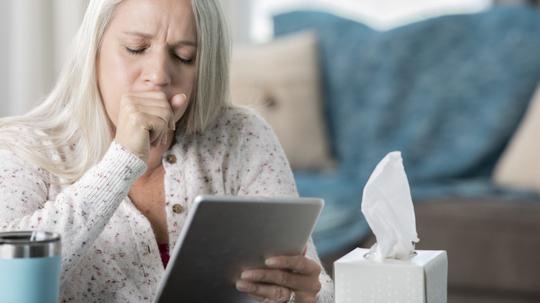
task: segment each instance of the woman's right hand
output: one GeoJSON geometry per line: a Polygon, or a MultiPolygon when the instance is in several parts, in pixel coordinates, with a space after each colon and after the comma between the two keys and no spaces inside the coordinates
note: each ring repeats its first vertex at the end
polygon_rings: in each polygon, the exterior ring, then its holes
{"type": "Polygon", "coordinates": [[[167,136],[170,131],[174,131],[178,120],[183,116],[188,104],[186,94],[178,94],[173,96],[169,102],[165,93],[158,91],[156,92],[149,92],[129,93],[122,96],[116,128],[115,140],[121,145],[146,162],[150,151],[150,146],[156,146],[160,144],[165,144],[167,136]]]}

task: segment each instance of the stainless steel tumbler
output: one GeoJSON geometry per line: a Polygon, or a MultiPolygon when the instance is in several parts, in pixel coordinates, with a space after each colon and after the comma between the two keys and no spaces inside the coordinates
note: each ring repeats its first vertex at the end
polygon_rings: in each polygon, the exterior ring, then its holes
{"type": "Polygon", "coordinates": [[[0,233],[0,302],[13,303],[58,303],[59,299],[60,273],[61,263],[61,244],[60,235],[55,233],[36,231],[15,231],[13,232],[4,232],[0,233]]]}

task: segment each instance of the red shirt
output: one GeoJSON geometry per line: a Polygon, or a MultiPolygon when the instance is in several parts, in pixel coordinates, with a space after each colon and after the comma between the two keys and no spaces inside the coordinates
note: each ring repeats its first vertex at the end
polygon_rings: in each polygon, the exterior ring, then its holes
{"type": "Polygon", "coordinates": [[[170,257],[169,252],[168,243],[164,243],[166,244],[158,244],[159,249],[162,262],[164,267],[166,267],[169,261],[170,257]]]}

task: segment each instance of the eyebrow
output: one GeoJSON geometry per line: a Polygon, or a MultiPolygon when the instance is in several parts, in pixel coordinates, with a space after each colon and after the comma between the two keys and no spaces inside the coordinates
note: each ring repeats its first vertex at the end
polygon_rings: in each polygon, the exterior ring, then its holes
{"type": "MultiPolygon", "coordinates": [[[[153,38],[153,35],[146,33],[142,32],[130,31],[125,31],[122,33],[132,36],[137,36],[149,39],[153,38]]],[[[173,47],[174,47],[186,45],[196,47],[197,45],[197,43],[193,41],[189,40],[181,40],[174,43],[170,45],[173,47]]]]}

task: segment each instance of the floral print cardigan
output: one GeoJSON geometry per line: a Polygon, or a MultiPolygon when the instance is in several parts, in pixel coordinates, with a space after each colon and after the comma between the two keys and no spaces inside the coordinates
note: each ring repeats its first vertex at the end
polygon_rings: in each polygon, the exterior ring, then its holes
{"type": "MultiPolygon", "coordinates": [[[[57,232],[62,235],[61,302],[151,302],[154,298],[164,271],[155,237],[149,222],[130,201],[127,195],[133,182],[146,171],[146,163],[113,141],[101,161],[91,168],[75,183],[68,185],[58,185],[57,179],[46,171],[22,161],[11,151],[0,149],[0,231],[25,230],[37,229],[57,232]]],[[[164,183],[169,239],[169,247],[173,247],[190,209],[191,202],[198,194],[290,196],[297,196],[296,186],[287,160],[273,132],[264,121],[248,110],[232,108],[226,110],[208,130],[199,135],[183,138],[177,135],[176,142],[164,156],[162,161],[165,171],[164,183]]],[[[320,276],[322,288],[318,295],[318,302],[333,302],[333,282],[323,270],[320,276]]],[[[321,263],[311,239],[308,244],[307,256],[321,263]]]]}

